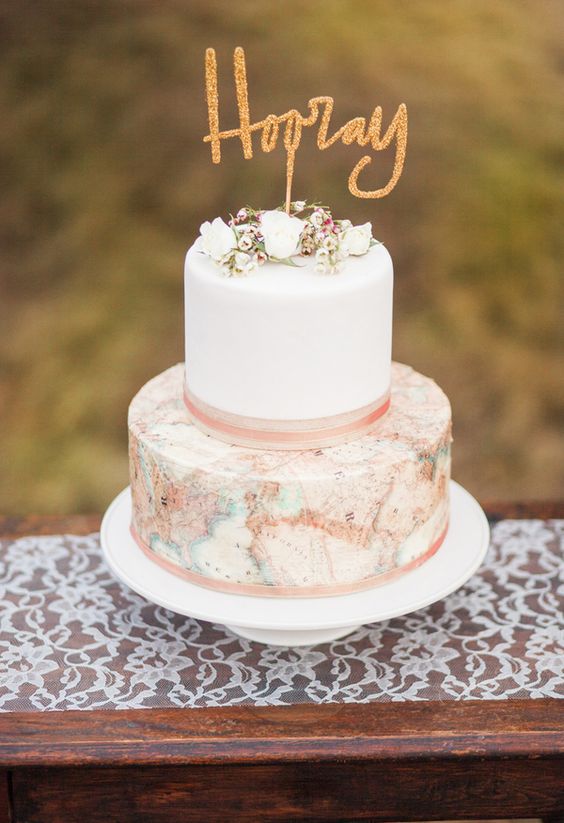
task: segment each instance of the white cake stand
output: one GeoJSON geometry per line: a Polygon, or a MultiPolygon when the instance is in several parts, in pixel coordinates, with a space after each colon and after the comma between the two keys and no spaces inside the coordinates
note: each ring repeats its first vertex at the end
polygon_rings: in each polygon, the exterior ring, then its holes
{"type": "Polygon", "coordinates": [[[103,518],[101,529],[101,543],[107,563],[115,575],[129,587],[150,601],[178,613],[224,625],[238,635],[261,643],[282,646],[300,646],[317,644],[341,638],[364,624],[388,619],[414,611],[443,598],[463,585],[483,562],[489,543],[489,525],[483,511],[475,499],[460,485],[451,480],[451,513],[449,530],[443,544],[433,556],[420,567],[389,583],[356,593],[336,596],[292,598],[250,596],[219,592],[192,583],[154,564],[140,549],[130,534],[131,500],[129,487],[121,492],[110,505],[103,518]]]}

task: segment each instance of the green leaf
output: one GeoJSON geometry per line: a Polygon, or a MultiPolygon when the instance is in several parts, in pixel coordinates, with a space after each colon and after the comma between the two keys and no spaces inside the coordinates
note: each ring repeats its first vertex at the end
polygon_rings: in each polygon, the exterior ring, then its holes
{"type": "Polygon", "coordinates": [[[276,262],[295,267],[299,267],[301,266],[297,263],[291,258],[290,257],[286,258],[281,258],[269,257],[269,261],[276,262]]]}

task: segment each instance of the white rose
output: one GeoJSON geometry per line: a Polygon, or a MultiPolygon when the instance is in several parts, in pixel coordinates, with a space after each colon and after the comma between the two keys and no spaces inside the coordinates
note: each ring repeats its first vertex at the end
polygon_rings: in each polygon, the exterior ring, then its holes
{"type": "Polygon", "coordinates": [[[368,251],[372,237],[372,226],[370,221],[360,226],[353,226],[344,231],[341,238],[341,246],[344,252],[356,256],[365,254],[368,251]]]}
{"type": "Polygon", "coordinates": [[[313,211],[310,217],[310,222],[316,229],[322,226],[325,219],[324,211],[317,209],[313,211]]]}
{"type": "Polygon", "coordinates": [[[279,259],[284,259],[298,253],[300,237],[306,225],[304,221],[278,210],[263,212],[261,219],[261,230],[264,240],[266,253],[271,257],[279,259]]]}
{"type": "Polygon", "coordinates": [[[211,224],[208,220],[200,226],[201,241],[201,249],[214,260],[218,262],[237,246],[237,239],[233,230],[219,217],[216,217],[211,224]]]}

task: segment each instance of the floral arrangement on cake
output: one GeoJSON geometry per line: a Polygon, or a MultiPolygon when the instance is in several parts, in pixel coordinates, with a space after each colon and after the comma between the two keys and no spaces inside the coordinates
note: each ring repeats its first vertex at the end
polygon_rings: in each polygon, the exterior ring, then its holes
{"type": "Polygon", "coordinates": [[[370,247],[379,243],[373,238],[371,222],[354,226],[351,221],[334,219],[329,208],[315,203],[309,204],[304,201],[291,202],[289,214],[282,207],[272,210],[256,210],[250,207],[241,208],[235,216],[231,215],[228,223],[219,217],[201,224],[198,249],[216,262],[225,276],[238,277],[252,274],[268,260],[294,266],[298,265],[293,258],[315,256],[315,270],[322,274],[333,274],[338,271],[340,262],[348,257],[366,254],[370,247]]]}

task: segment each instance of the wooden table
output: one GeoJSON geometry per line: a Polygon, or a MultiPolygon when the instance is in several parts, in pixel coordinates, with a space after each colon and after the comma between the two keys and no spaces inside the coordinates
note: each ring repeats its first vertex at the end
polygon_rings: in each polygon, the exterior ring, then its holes
{"type": "MultiPolygon", "coordinates": [[[[540,817],[554,821],[564,819],[564,700],[526,700],[308,705],[287,707],[46,712],[0,713],[0,823],[66,823],[191,821],[360,820],[428,820],[482,818],[540,817]]],[[[0,518],[0,536],[67,533],[82,534],[98,530],[100,517],[81,516],[64,518],[0,518]]],[[[509,517],[564,517],[564,504],[485,505],[491,520],[509,517]]]]}

